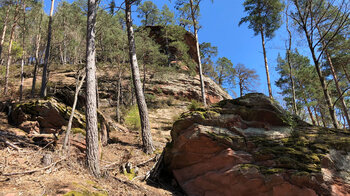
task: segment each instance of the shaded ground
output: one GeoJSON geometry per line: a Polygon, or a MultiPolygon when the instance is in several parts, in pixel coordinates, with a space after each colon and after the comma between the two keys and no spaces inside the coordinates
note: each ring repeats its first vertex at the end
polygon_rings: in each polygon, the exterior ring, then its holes
{"type": "MultiPolygon", "coordinates": [[[[21,195],[63,195],[72,191],[78,191],[87,195],[97,194],[104,195],[176,195],[176,191],[148,185],[142,180],[154,165],[157,157],[161,154],[163,148],[168,140],[170,140],[170,130],[173,122],[181,113],[187,109],[189,102],[174,100],[171,106],[150,110],[150,117],[152,133],[153,138],[156,149],[155,153],[151,155],[147,155],[142,151],[141,146],[142,142],[137,131],[120,132],[116,131],[110,134],[111,141],[110,144],[102,148],[101,159],[101,167],[105,177],[97,179],[90,176],[84,166],[84,153],[77,148],[72,148],[71,156],[62,160],[64,156],[59,150],[61,146],[60,142],[56,147],[49,145],[45,147],[29,146],[24,146],[16,140],[9,141],[20,149],[16,149],[8,145],[0,145],[0,196],[21,195]],[[137,174],[132,176],[124,174],[120,172],[120,166],[126,163],[130,163],[134,166],[139,165],[137,174]],[[42,158],[49,155],[52,157],[52,165],[46,166],[42,164],[42,158]],[[8,174],[19,172],[32,171],[37,169],[41,170],[30,174],[24,174],[5,176],[8,174]]],[[[55,85],[72,85],[75,81],[74,77],[75,71],[61,69],[51,74],[51,88],[55,88],[55,85]]],[[[22,131],[8,124],[6,114],[0,111],[0,139],[2,134],[16,134],[17,136],[26,135],[22,131]]],[[[5,99],[18,97],[17,81],[12,80],[10,96],[5,99]]],[[[29,90],[31,87],[32,78],[26,78],[24,83],[25,97],[29,97],[29,90]]],[[[114,114],[115,108],[111,107],[106,107],[103,112],[111,118],[114,114]]],[[[40,85],[41,78],[39,75],[37,82],[40,85]]],[[[83,135],[79,134],[75,137],[83,137],[83,135]]],[[[37,84],[37,90],[41,87],[37,84]]],[[[157,99],[161,99],[165,97],[157,97],[157,99]]]]}

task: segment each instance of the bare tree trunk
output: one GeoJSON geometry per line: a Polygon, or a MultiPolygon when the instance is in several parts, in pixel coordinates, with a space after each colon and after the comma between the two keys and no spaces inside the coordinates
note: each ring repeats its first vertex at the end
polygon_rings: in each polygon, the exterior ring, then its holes
{"type": "Polygon", "coordinates": [[[127,28],[129,45],[129,49],[130,63],[132,72],[133,80],[138,107],[141,121],[141,128],[143,145],[144,151],[148,154],[152,153],[154,150],[152,138],[150,128],[147,105],[146,104],[144,95],[142,91],[142,87],[137,59],[136,54],[136,48],[135,43],[134,32],[132,24],[131,11],[131,5],[132,1],[128,0],[125,0],[125,11],[127,28]]]}
{"type": "Polygon", "coordinates": [[[8,86],[9,74],[10,68],[12,57],[11,55],[12,51],[13,40],[15,35],[15,32],[19,16],[19,3],[17,3],[14,16],[14,20],[11,31],[10,40],[8,50],[8,58],[6,67],[5,80],[4,94],[7,95],[8,90],[8,86]]]}
{"type": "Polygon", "coordinates": [[[63,47],[64,47],[63,50],[63,64],[67,64],[67,42],[66,44],[67,40],[66,25],[67,27],[66,22],[66,17],[64,15],[64,32],[63,47]]]}
{"type": "Polygon", "coordinates": [[[39,51],[41,38],[41,26],[43,17],[43,13],[42,11],[39,24],[38,33],[36,36],[35,54],[35,63],[33,73],[33,79],[32,83],[31,96],[34,97],[35,91],[36,82],[37,76],[37,70],[40,63],[39,55],[39,51]]]}
{"type": "Polygon", "coordinates": [[[120,69],[118,74],[117,89],[117,97],[116,112],[116,119],[119,124],[120,122],[120,105],[121,89],[121,81],[122,83],[121,78],[121,71],[120,69]]]}
{"type": "Polygon", "coordinates": [[[325,53],[331,69],[331,71],[336,88],[339,98],[339,100],[341,104],[344,116],[349,127],[350,125],[350,119],[348,111],[348,107],[346,105],[343,97],[343,93],[339,85],[339,81],[334,68],[330,55],[327,50],[328,49],[325,49],[325,53]]]}
{"type": "Polygon", "coordinates": [[[63,146],[63,150],[67,150],[69,145],[69,138],[72,126],[72,124],[76,107],[80,90],[81,89],[85,79],[86,75],[86,73],[84,72],[79,74],[78,73],[76,84],[76,88],[75,93],[74,100],[71,113],[67,127],[66,134],[65,132],[65,137],[63,146]],[[82,76],[81,80],[79,80],[81,76],[82,76]]]}
{"type": "Polygon", "coordinates": [[[240,90],[240,97],[244,96],[243,95],[243,84],[240,80],[239,84],[240,90]]]}
{"type": "MultiPolygon", "coordinates": [[[[292,87],[292,95],[293,113],[296,114],[297,114],[296,98],[295,89],[295,85],[293,75],[293,68],[291,62],[290,56],[292,45],[292,34],[289,28],[289,21],[288,10],[288,6],[287,4],[286,13],[286,28],[288,32],[289,37],[288,41],[287,58],[289,69],[290,80],[292,87]]],[[[308,108],[309,110],[311,109],[309,108],[308,108]]]]}
{"type": "Polygon", "coordinates": [[[347,70],[342,63],[341,66],[344,72],[346,77],[350,84],[350,75],[349,75],[347,70]]]}
{"type": "Polygon", "coordinates": [[[322,108],[319,108],[320,113],[322,121],[324,127],[327,127],[327,124],[324,116],[324,112],[323,112],[322,108]]]}
{"type": "Polygon", "coordinates": [[[87,30],[86,63],[86,125],[86,142],[87,150],[86,148],[87,160],[87,165],[90,172],[92,174],[96,177],[100,177],[101,174],[99,162],[99,156],[98,133],[97,105],[96,92],[96,70],[95,57],[96,53],[95,48],[95,36],[96,14],[96,0],[88,0],[87,30]]]}
{"type": "Polygon", "coordinates": [[[273,98],[272,93],[272,91],[270,79],[269,70],[268,66],[267,57],[265,46],[265,40],[263,30],[262,28],[260,31],[261,34],[262,44],[264,59],[266,74],[267,78],[267,82],[269,94],[270,99],[271,98],[273,98]]]}
{"type": "Polygon", "coordinates": [[[205,91],[204,80],[202,72],[202,68],[200,52],[198,37],[197,21],[196,21],[194,8],[193,1],[194,0],[190,0],[190,5],[191,13],[193,24],[194,33],[195,37],[196,44],[196,48],[199,71],[200,83],[201,87],[201,91],[202,99],[204,107],[207,107],[205,91]]]}
{"type": "Polygon", "coordinates": [[[10,7],[8,7],[6,11],[4,22],[2,34],[0,42],[0,65],[2,62],[2,57],[1,59],[3,45],[5,40],[5,38],[7,27],[9,15],[10,7]]]}
{"type": "Polygon", "coordinates": [[[52,18],[54,6],[54,0],[51,0],[51,6],[49,19],[48,28],[47,44],[45,52],[45,55],[44,64],[42,78],[41,91],[40,96],[43,97],[47,96],[47,91],[48,75],[48,71],[50,52],[50,47],[52,31],[52,18]]]}
{"type": "Polygon", "coordinates": [[[317,111],[315,107],[313,107],[315,118],[316,116],[316,121],[318,126],[320,126],[320,122],[319,118],[317,114],[317,111]]]}
{"type": "Polygon", "coordinates": [[[25,56],[25,42],[26,26],[25,28],[26,22],[26,12],[25,14],[26,7],[25,0],[23,0],[23,32],[22,43],[23,49],[22,54],[21,71],[21,75],[20,92],[20,97],[19,101],[21,102],[23,97],[23,90],[24,74],[23,75],[24,70],[25,56]]]}

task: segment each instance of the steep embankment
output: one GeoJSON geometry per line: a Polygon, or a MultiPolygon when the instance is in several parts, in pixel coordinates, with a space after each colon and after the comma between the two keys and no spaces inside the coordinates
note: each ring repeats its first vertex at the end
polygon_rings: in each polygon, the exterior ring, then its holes
{"type": "MultiPolygon", "coordinates": [[[[198,99],[200,91],[198,78],[187,76],[183,74],[170,75],[164,74],[160,76],[154,73],[147,75],[145,92],[149,97],[151,129],[157,151],[152,155],[147,155],[142,152],[140,136],[138,130],[127,129],[114,121],[116,109],[116,88],[117,80],[113,69],[105,67],[98,70],[99,81],[100,111],[104,121],[111,128],[109,144],[101,148],[101,168],[107,177],[100,179],[96,179],[88,175],[84,167],[85,136],[84,129],[85,125],[82,108],[84,104],[84,90],[79,94],[78,111],[73,124],[73,136],[70,141],[72,147],[71,156],[66,157],[59,151],[62,145],[63,135],[71,109],[72,99],[75,87],[75,67],[65,67],[51,71],[50,90],[51,98],[43,100],[37,99],[27,99],[22,104],[13,103],[0,105],[1,116],[0,133],[0,195],[15,194],[36,195],[42,194],[47,195],[71,195],[75,192],[105,195],[171,195],[178,192],[169,186],[167,190],[148,185],[142,180],[155,163],[165,145],[170,139],[170,132],[173,121],[177,119],[182,112],[186,111],[191,99],[198,99]],[[119,170],[124,165],[132,165],[130,173],[119,170]],[[11,112],[9,113],[9,105],[11,105],[11,112]]],[[[209,102],[229,98],[227,94],[209,80],[206,80],[209,102]]],[[[127,104],[132,101],[130,79],[125,73],[122,84],[123,104],[127,104]]],[[[31,78],[25,78],[25,89],[31,89],[31,78]]]]}

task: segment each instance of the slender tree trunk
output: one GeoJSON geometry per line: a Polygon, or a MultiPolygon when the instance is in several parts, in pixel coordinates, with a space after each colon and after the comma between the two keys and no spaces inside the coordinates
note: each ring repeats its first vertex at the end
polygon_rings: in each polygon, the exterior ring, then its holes
{"type": "Polygon", "coordinates": [[[320,113],[322,121],[324,127],[327,127],[327,123],[324,116],[324,112],[323,112],[322,108],[319,108],[320,113]]]}
{"type": "Polygon", "coordinates": [[[243,82],[241,81],[239,82],[240,92],[240,97],[244,96],[243,95],[243,82]]]}
{"type": "Polygon", "coordinates": [[[346,77],[350,84],[350,75],[349,75],[347,70],[343,64],[341,64],[341,66],[344,72],[346,77]]]}
{"type": "Polygon", "coordinates": [[[142,87],[143,93],[145,93],[145,89],[146,77],[146,65],[144,62],[143,66],[144,70],[143,68],[143,86],[142,87]]]}
{"type": "MultiPolygon", "coordinates": [[[[298,11],[299,18],[300,18],[302,23],[301,27],[303,30],[305,34],[308,44],[315,66],[320,82],[324,95],[325,100],[331,117],[333,125],[337,130],[339,127],[338,121],[335,112],[333,105],[332,100],[328,91],[326,82],[322,72],[319,64],[319,60],[316,56],[315,51],[313,36],[314,36],[312,32],[310,35],[310,32],[307,27],[307,25],[301,12],[299,6],[298,1],[294,1],[294,3],[298,11]]],[[[315,28],[315,25],[311,27],[315,28]]]]}
{"type": "Polygon", "coordinates": [[[288,11],[288,7],[287,5],[286,12],[286,28],[288,32],[289,37],[288,41],[287,58],[289,69],[290,80],[292,87],[292,95],[293,113],[296,114],[297,114],[296,98],[295,89],[295,85],[293,75],[293,68],[292,66],[290,57],[292,45],[292,34],[289,28],[289,20],[288,11]]]}
{"type": "Polygon", "coordinates": [[[14,16],[14,20],[11,31],[10,40],[8,50],[8,58],[6,67],[5,80],[4,94],[7,95],[8,90],[8,86],[9,74],[10,68],[12,57],[11,52],[12,54],[12,49],[13,41],[15,34],[15,32],[19,16],[19,3],[17,3],[14,16]]]}
{"type": "Polygon", "coordinates": [[[319,118],[317,114],[317,111],[315,107],[313,107],[315,118],[316,116],[316,121],[318,126],[320,126],[320,122],[319,118]]]}
{"type": "Polygon", "coordinates": [[[20,97],[19,101],[21,102],[23,97],[23,91],[24,75],[24,70],[25,56],[25,42],[26,26],[26,11],[25,13],[26,7],[25,0],[23,0],[23,32],[22,43],[23,49],[22,54],[21,71],[21,75],[20,92],[20,97]]]}
{"type": "Polygon", "coordinates": [[[54,6],[54,0],[51,0],[51,6],[49,19],[48,28],[47,44],[45,52],[45,55],[44,64],[42,78],[41,91],[40,96],[43,97],[47,96],[47,91],[48,75],[48,71],[50,52],[50,47],[52,31],[52,18],[54,6]]]}
{"type": "Polygon", "coordinates": [[[67,150],[69,148],[67,148],[69,144],[69,138],[72,126],[72,124],[76,107],[80,90],[81,89],[85,79],[86,75],[86,73],[82,73],[82,79],[79,81],[81,74],[78,74],[76,85],[76,88],[75,93],[74,100],[71,113],[67,127],[67,128],[66,132],[63,146],[63,150],[67,150]]]}
{"type": "Polygon", "coordinates": [[[314,61],[317,73],[318,73],[319,78],[323,91],[330,115],[334,126],[334,128],[338,129],[339,127],[337,119],[335,112],[335,110],[332,103],[332,100],[329,94],[325,80],[325,79],[320,68],[319,63],[316,59],[316,57],[314,51],[312,51],[312,54],[314,61]]]}
{"type": "Polygon", "coordinates": [[[142,91],[142,87],[137,59],[136,54],[136,48],[135,43],[134,32],[132,24],[131,11],[131,0],[125,0],[125,10],[127,29],[129,45],[129,50],[130,62],[132,73],[133,82],[140,116],[141,120],[141,128],[143,145],[144,151],[148,154],[152,153],[154,150],[152,138],[150,128],[147,105],[146,104],[144,95],[142,91]]]}
{"type": "Polygon", "coordinates": [[[272,93],[272,91],[270,79],[269,70],[268,66],[267,57],[265,46],[265,40],[264,35],[262,27],[260,31],[261,34],[262,44],[264,59],[266,74],[267,78],[267,82],[269,94],[270,99],[271,98],[273,98],[272,93]]]}
{"type": "Polygon", "coordinates": [[[41,26],[43,15],[42,13],[39,25],[39,29],[38,33],[36,37],[35,59],[35,63],[33,73],[33,79],[32,83],[31,96],[34,97],[36,84],[37,74],[37,70],[39,66],[40,63],[39,52],[41,37],[41,26]]]}
{"type": "Polygon", "coordinates": [[[67,64],[67,40],[66,25],[67,27],[66,21],[66,17],[64,16],[64,33],[63,48],[64,46],[63,51],[63,64],[67,64]]]}
{"type": "Polygon", "coordinates": [[[87,165],[90,172],[92,174],[96,177],[100,177],[101,174],[99,162],[99,156],[98,133],[98,128],[96,90],[96,70],[95,57],[96,53],[95,48],[95,35],[96,13],[96,0],[88,0],[87,28],[87,35],[86,58],[86,120],[86,142],[87,150],[86,148],[87,160],[87,165]]]}
{"type": "Polygon", "coordinates": [[[121,82],[122,84],[121,77],[121,73],[122,73],[120,69],[118,74],[117,89],[117,97],[116,112],[116,119],[119,124],[120,122],[120,105],[121,89],[121,82]]]}
{"type": "Polygon", "coordinates": [[[333,79],[335,83],[336,88],[339,98],[339,100],[341,104],[344,116],[349,127],[350,127],[350,119],[349,115],[348,108],[345,103],[343,96],[343,93],[339,85],[339,81],[334,68],[330,55],[327,50],[326,48],[325,51],[324,51],[327,57],[328,62],[330,66],[333,79]]]}
{"type": "Polygon", "coordinates": [[[2,34],[0,42],[0,65],[2,62],[2,50],[5,39],[7,27],[9,15],[10,7],[8,7],[6,11],[4,22],[2,34]]]}
{"type": "Polygon", "coordinates": [[[196,47],[197,56],[199,71],[200,83],[201,87],[201,91],[202,99],[204,107],[207,107],[205,91],[204,80],[202,72],[202,68],[200,52],[198,37],[197,21],[196,21],[194,8],[193,1],[194,0],[190,0],[190,6],[192,19],[193,23],[194,35],[195,35],[196,47]]]}

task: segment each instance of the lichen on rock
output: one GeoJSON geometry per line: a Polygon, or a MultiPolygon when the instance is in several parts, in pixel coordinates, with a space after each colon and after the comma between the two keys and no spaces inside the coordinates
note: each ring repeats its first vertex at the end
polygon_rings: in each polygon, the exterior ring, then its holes
{"type": "Polygon", "coordinates": [[[235,193],[238,195],[350,195],[349,181],[350,177],[349,152],[350,135],[349,131],[344,131],[312,126],[285,111],[274,101],[262,94],[255,93],[233,100],[224,100],[207,109],[201,109],[184,113],[174,124],[171,132],[172,140],[165,148],[163,163],[165,167],[162,171],[162,175],[172,175],[188,195],[231,195],[235,193]]]}

